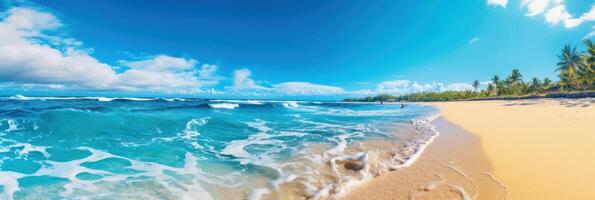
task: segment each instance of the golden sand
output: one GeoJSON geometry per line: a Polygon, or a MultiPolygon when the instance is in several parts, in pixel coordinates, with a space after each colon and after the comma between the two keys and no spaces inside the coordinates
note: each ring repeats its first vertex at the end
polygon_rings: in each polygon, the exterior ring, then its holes
{"type": "Polygon", "coordinates": [[[350,193],[343,197],[343,199],[351,200],[400,199],[505,199],[507,190],[499,184],[497,179],[493,179],[491,167],[480,147],[480,143],[477,137],[466,132],[462,129],[440,118],[433,123],[441,133],[418,160],[410,167],[391,172],[380,176],[356,188],[350,193]]]}
{"type": "Polygon", "coordinates": [[[489,161],[493,164],[494,175],[500,179],[508,187],[511,199],[595,199],[595,113],[594,100],[589,99],[567,100],[552,100],[539,99],[535,100],[458,102],[436,103],[444,117],[480,137],[482,147],[486,153],[489,161]]]}
{"type": "Polygon", "coordinates": [[[536,99],[532,100],[498,101],[483,101],[431,103],[439,108],[447,123],[437,121],[437,128],[441,134],[416,163],[409,168],[396,171],[378,177],[352,191],[343,199],[509,199],[517,200],[532,199],[546,200],[551,199],[595,199],[595,100],[589,99],[566,100],[562,99],[536,99]]]}

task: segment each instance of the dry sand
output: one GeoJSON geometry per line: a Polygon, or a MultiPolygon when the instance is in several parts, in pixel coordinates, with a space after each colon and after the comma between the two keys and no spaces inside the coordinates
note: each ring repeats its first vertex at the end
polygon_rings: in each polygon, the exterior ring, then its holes
{"type": "Polygon", "coordinates": [[[434,122],[441,135],[430,145],[419,160],[410,167],[382,175],[355,189],[342,199],[504,199],[595,199],[595,100],[587,99],[569,100],[535,99],[533,100],[498,101],[484,101],[432,103],[439,108],[443,117],[434,122]]]}
{"type": "Polygon", "coordinates": [[[489,161],[493,164],[494,175],[500,179],[508,187],[511,199],[595,199],[595,105],[595,100],[589,99],[565,100],[538,99],[534,100],[461,102],[441,103],[433,104],[439,107],[444,117],[480,137],[482,147],[486,153],[489,161]]]}

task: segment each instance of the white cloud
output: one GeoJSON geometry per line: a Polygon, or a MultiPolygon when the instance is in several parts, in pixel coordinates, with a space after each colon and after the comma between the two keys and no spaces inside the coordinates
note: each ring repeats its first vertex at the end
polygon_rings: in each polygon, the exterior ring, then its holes
{"type": "MultiPolygon", "coordinates": [[[[254,97],[257,96],[261,97],[284,96],[325,96],[334,95],[343,96],[358,95],[356,96],[368,95],[387,94],[400,95],[417,92],[424,92],[461,91],[473,90],[472,85],[467,83],[458,83],[446,84],[438,82],[426,83],[420,83],[407,80],[399,80],[385,81],[377,84],[375,89],[367,89],[355,91],[349,91],[339,87],[306,82],[283,82],[274,84],[269,87],[257,84],[252,78],[252,72],[247,68],[235,70],[233,74],[232,85],[224,88],[226,89],[225,95],[254,97]]],[[[211,89],[204,91],[199,91],[199,93],[223,95],[223,92],[211,89]]],[[[482,81],[480,87],[486,87],[491,81],[482,81]]],[[[153,78],[140,78],[139,80],[148,80],[153,78]]],[[[182,91],[177,93],[187,93],[187,89],[182,91]]],[[[164,83],[157,85],[166,85],[164,83]]]]}
{"type": "MultiPolygon", "coordinates": [[[[568,11],[565,0],[521,0],[520,5],[521,9],[526,9],[526,15],[530,17],[542,16],[547,24],[554,25],[562,25],[568,29],[577,27],[582,24],[591,22],[595,21],[595,4],[590,4],[590,10],[580,15],[576,15],[577,17],[568,11]]],[[[488,0],[487,4],[491,6],[499,6],[506,7],[507,0],[488,0]]],[[[595,34],[595,28],[593,28],[591,32],[586,35],[585,38],[593,37],[595,34]]]]}
{"type": "Polygon", "coordinates": [[[394,80],[392,81],[385,81],[378,84],[375,90],[366,90],[358,91],[358,93],[363,94],[369,95],[374,94],[388,94],[399,95],[418,92],[428,92],[455,91],[464,91],[473,89],[472,85],[467,83],[455,83],[446,85],[442,83],[436,82],[428,83],[424,83],[412,82],[408,80],[394,80]]]}
{"type": "Polygon", "coordinates": [[[565,5],[563,4],[559,4],[548,10],[545,14],[545,18],[546,22],[550,24],[555,25],[562,23],[563,23],[565,27],[569,28],[577,26],[577,25],[581,23],[575,19],[573,19],[573,17],[566,9],[565,5]]]}
{"type": "Polygon", "coordinates": [[[205,86],[210,86],[218,83],[219,79],[215,74],[217,69],[216,65],[203,64],[200,69],[195,70],[198,61],[194,59],[174,57],[166,55],[158,55],[148,59],[133,61],[118,61],[121,65],[131,68],[118,75],[118,80],[113,86],[117,88],[127,90],[132,90],[147,89],[156,91],[175,90],[193,88],[197,88],[205,86]]]}
{"type": "Polygon", "coordinates": [[[447,87],[441,90],[444,91],[465,91],[472,90],[474,89],[472,85],[467,83],[454,83],[446,86],[447,87]]]}
{"type": "Polygon", "coordinates": [[[40,12],[36,10],[30,8],[20,7],[16,7],[8,10],[4,19],[2,23],[6,26],[10,26],[14,28],[28,31],[32,31],[31,33],[39,34],[40,31],[45,30],[50,30],[55,29],[62,26],[61,22],[54,16],[49,13],[44,12],[40,12]]]}
{"type": "Polygon", "coordinates": [[[583,14],[579,18],[574,18],[572,14],[567,11],[565,4],[561,3],[551,8],[545,15],[546,21],[547,22],[553,25],[556,25],[561,23],[567,28],[573,28],[578,26],[583,23],[588,22],[595,21],[595,5],[593,5],[589,11],[583,14]]]}
{"type": "Polygon", "coordinates": [[[345,91],[343,88],[307,82],[285,82],[274,84],[270,87],[266,87],[258,84],[251,78],[252,72],[248,69],[243,69],[235,70],[233,74],[232,86],[226,88],[231,94],[247,96],[299,96],[322,95],[342,95],[345,91]]]}
{"type": "Polygon", "coordinates": [[[548,6],[554,1],[558,1],[556,0],[521,0],[521,7],[526,7],[528,12],[525,14],[528,16],[535,16],[543,13],[548,6]]]}
{"type": "Polygon", "coordinates": [[[162,70],[170,70],[181,69],[181,70],[193,68],[198,62],[194,59],[189,59],[183,58],[173,57],[166,55],[158,55],[149,59],[134,61],[119,61],[119,63],[128,67],[135,69],[141,69],[157,71],[162,70]]]}
{"type": "MultiPolygon", "coordinates": [[[[64,50],[52,47],[52,43],[43,42],[50,38],[42,33],[60,28],[61,24],[54,16],[48,13],[42,12],[29,8],[11,8],[4,14],[4,18],[0,23],[0,72],[0,80],[6,82],[10,82],[44,84],[73,84],[87,87],[102,88],[108,85],[116,79],[116,75],[109,65],[100,62],[85,52],[63,43],[64,50]]],[[[66,40],[70,43],[73,40],[66,40]]]]}
{"type": "Polygon", "coordinates": [[[259,85],[250,77],[252,74],[250,70],[245,68],[243,69],[235,70],[233,74],[232,85],[232,89],[235,90],[267,90],[269,89],[259,85]]]}
{"type": "Polygon", "coordinates": [[[487,4],[490,6],[500,6],[504,8],[506,8],[508,1],[509,0],[487,0],[487,4]]]}
{"type": "Polygon", "coordinates": [[[195,59],[174,57],[166,55],[159,55],[142,60],[128,61],[119,61],[120,64],[127,67],[126,71],[119,73],[115,71],[113,66],[101,62],[89,54],[90,50],[79,48],[83,44],[75,39],[59,36],[46,34],[47,32],[58,33],[63,24],[51,13],[25,7],[14,7],[0,15],[1,19],[0,24],[0,82],[19,84],[23,86],[59,85],[63,88],[70,88],[100,90],[154,91],[159,92],[184,91],[203,91],[199,87],[217,84],[221,78],[216,76],[217,66],[213,65],[203,64],[200,69],[195,69],[198,63],[195,59]]]}
{"type": "Polygon", "coordinates": [[[409,85],[410,81],[406,80],[395,80],[393,81],[385,81],[378,84],[377,87],[378,90],[389,90],[394,88],[405,87],[409,85]]]}
{"type": "Polygon", "coordinates": [[[526,8],[527,10],[526,16],[534,16],[543,15],[545,19],[546,23],[553,25],[561,24],[568,28],[573,28],[581,25],[586,22],[595,21],[595,5],[592,5],[590,10],[583,14],[578,17],[574,17],[567,9],[566,5],[563,0],[521,0],[521,8],[526,8]]]}
{"type": "Polygon", "coordinates": [[[280,94],[295,96],[306,95],[336,95],[341,94],[345,92],[343,88],[332,86],[316,84],[311,83],[307,82],[286,82],[274,85],[273,86],[273,91],[280,94]]]}
{"type": "Polygon", "coordinates": [[[480,39],[479,37],[472,37],[474,38],[470,39],[468,43],[471,44],[475,43],[481,40],[480,39]]]}
{"type": "Polygon", "coordinates": [[[207,64],[203,64],[198,72],[199,77],[204,78],[208,78],[216,76],[216,74],[218,67],[217,65],[207,64]]]}

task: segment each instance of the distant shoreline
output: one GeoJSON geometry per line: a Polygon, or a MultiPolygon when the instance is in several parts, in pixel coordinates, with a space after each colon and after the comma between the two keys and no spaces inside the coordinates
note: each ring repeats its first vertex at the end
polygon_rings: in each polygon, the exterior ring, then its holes
{"type": "MultiPolygon", "coordinates": [[[[446,102],[469,101],[479,101],[502,100],[513,100],[534,99],[538,99],[543,98],[548,99],[569,98],[567,99],[588,98],[595,98],[595,89],[590,91],[572,92],[562,92],[542,94],[537,95],[519,96],[500,96],[496,97],[476,98],[465,99],[445,100],[438,100],[416,101],[391,101],[389,100],[381,102],[388,103],[408,103],[431,102],[446,102]]],[[[342,102],[367,102],[371,103],[374,102],[378,103],[382,101],[344,101],[342,102]]]]}
{"type": "Polygon", "coordinates": [[[479,98],[478,98],[463,100],[461,101],[474,101],[495,100],[516,100],[529,99],[550,98],[552,99],[561,98],[575,99],[578,98],[595,98],[595,91],[587,91],[583,92],[579,92],[557,93],[551,93],[543,95],[518,96],[502,97],[479,98]]]}

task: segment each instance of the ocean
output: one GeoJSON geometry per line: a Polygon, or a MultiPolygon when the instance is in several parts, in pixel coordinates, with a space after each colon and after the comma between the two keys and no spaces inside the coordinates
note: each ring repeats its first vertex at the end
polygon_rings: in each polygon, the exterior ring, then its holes
{"type": "Polygon", "coordinates": [[[410,165],[437,134],[429,122],[437,116],[437,110],[430,106],[414,104],[401,108],[401,104],[353,103],[314,101],[238,100],[224,100],[165,98],[54,97],[29,97],[17,95],[10,97],[0,97],[0,199],[201,199],[330,199],[340,196],[358,184],[383,173],[410,165]]]}

